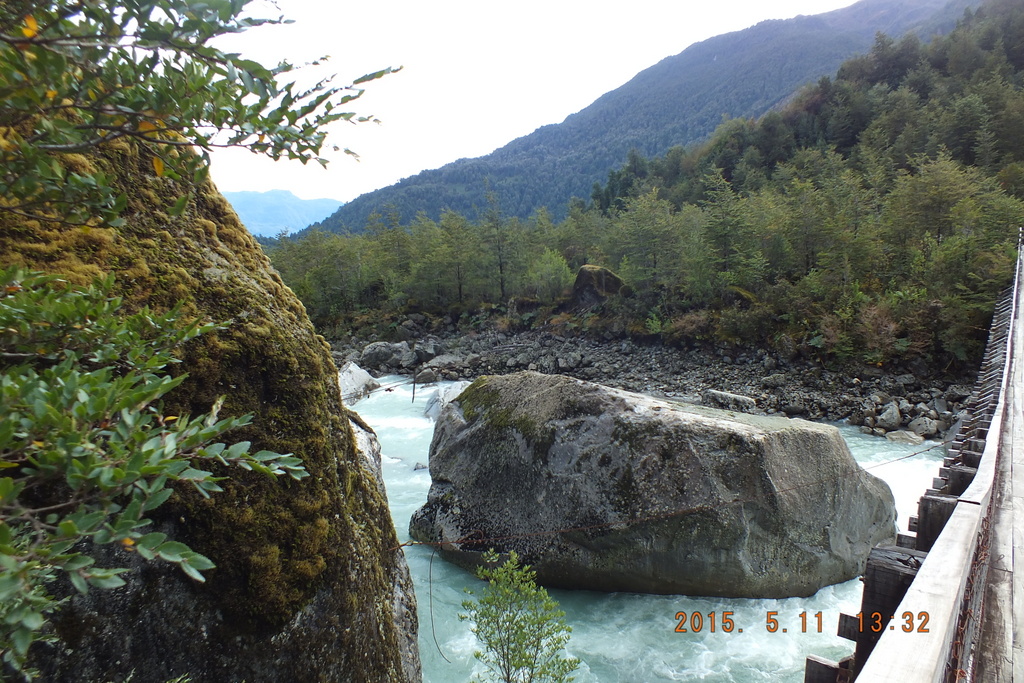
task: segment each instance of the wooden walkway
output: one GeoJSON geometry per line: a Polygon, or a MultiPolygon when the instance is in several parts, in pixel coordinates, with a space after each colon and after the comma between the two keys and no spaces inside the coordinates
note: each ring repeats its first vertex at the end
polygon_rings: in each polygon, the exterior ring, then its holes
{"type": "Polygon", "coordinates": [[[875,548],[868,563],[860,618],[841,614],[838,633],[856,642],[856,654],[838,663],[809,656],[804,683],[840,682],[879,683],[957,683],[964,680],[985,683],[1024,683],[1024,286],[1024,254],[1020,254],[1014,287],[998,305],[984,364],[973,396],[975,412],[952,445],[940,474],[922,498],[909,533],[900,534],[897,545],[875,548]],[[876,611],[880,615],[878,628],[866,629],[876,611]]]}
{"type": "Polygon", "coordinates": [[[1018,314],[1011,355],[1010,377],[1005,398],[1006,412],[1000,436],[1000,460],[993,496],[993,513],[990,552],[991,564],[984,604],[981,636],[977,654],[973,680],[983,681],[1024,683],[1024,324],[1018,314]]]}

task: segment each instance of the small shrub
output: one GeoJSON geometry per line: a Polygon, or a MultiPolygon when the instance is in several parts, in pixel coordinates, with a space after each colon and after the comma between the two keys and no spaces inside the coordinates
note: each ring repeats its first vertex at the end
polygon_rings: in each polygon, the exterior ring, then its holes
{"type": "Polygon", "coordinates": [[[564,621],[564,613],[543,587],[536,586],[536,573],[527,566],[521,566],[516,552],[510,552],[507,560],[497,567],[498,554],[493,549],[484,554],[485,561],[492,566],[478,567],[477,576],[489,583],[480,599],[463,601],[462,607],[468,612],[459,614],[459,619],[473,622],[472,630],[486,650],[476,652],[474,656],[488,667],[488,680],[503,683],[562,683],[574,680],[570,675],[579,665],[579,659],[562,656],[561,652],[570,639],[571,628],[564,621]]]}
{"type": "Polygon", "coordinates": [[[685,313],[672,319],[665,327],[662,334],[665,343],[676,347],[684,347],[688,345],[694,345],[708,338],[711,333],[711,316],[707,310],[702,309],[685,313]]]}

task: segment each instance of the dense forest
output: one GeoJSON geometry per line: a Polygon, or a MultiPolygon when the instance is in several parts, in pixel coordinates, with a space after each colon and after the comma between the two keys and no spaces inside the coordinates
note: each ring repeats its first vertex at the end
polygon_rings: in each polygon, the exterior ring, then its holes
{"type": "Polygon", "coordinates": [[[558,222],[542,210],[525,220],[504,214],[496,196],[477,220],[447,211],[436,221],[424,215],[405,226],[397,215],[374,215],[361,234],[310,233],[270,248],[271,259],[326,335],[369,326],[381,333],[413,311],[475,324],[487,318],[502,327],[549,326],[557,331],[636,336],[678,345],[728,344],[773,348],[833,360],[851,359],[875,363],[919,357],[941,365],[978,359],[996,294],[1010,282],[1024,205],[1024,8],[1013,0],[995,0],[965,14],[955,31],[926,45],[913,35],[897,40],[879,34],[870,53],[844,62],[837,74],[803,90],[788,105],[759,119],[726,120],[708,141],[651,158],[633,151],[626,164],[593,188],[590,204],[575,200],[558,222]],[[600,264],[617,272],[629,286],[626,293],[587,310],[571,309],[564,298],[578,266],[600,264]]]}
{"type": "Polygon", "coordinates": [[[404,223],[411,223],[420,212],[437,221],[444,210],[453,210],[476,221],[488,210],[488,191],[496,198],[505,214],[525,219],[540,207],[546,207],[557,220],[564,219],[570,198],[588,196],[592,183],[602,180],[610,170],[620,165],[633,147],[646,156],[661,155],[674,145],[688,145],[707,138],[727,114],[732,117],[758,117],[787,99],[801,86],[833,73],[844,60],[869,49],[877,31],[900,35],[912,30],[925,38],[951,30],[966,7],[976,6],[979,0],[862,0],[853,6],[822,14],[763,22],[750,28],[708,39],[656,64],[561,123],[545,126],[483,157],[459,160],[438,169],[428,170],[353,200],[316,227],[327,231],[360,230],[371,214],[388,208],[404,223]]]}

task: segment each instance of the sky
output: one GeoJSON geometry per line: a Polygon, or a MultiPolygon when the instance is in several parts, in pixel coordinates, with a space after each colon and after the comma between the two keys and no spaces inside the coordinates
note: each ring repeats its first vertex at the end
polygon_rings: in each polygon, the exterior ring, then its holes
{"type": "Polygon", "coordinates": [[[366,84],[363,96],[348,106],[359,114],[375,116],[381,123],[333,123],[327,143],[356,151],[359,161],[343,153],[327,153],[329,166],[266,159],[243,150],[215,150],[211,170],[220,191],[285,189],[304,199],[331,198],[344,201],[458,159],[482,156],[544,125],[558,123],[664,58],[679,53],[695,42],[751,26],[761,21],[821,13],[852,5],[854,0],[521,0],[512,3],[483,0],[384,0],[353,2],[314,0],[257,0],[249,7],[257,16],[290,18],[293,24],[261,27],[229,38],[217,46],[272,65],[284,60],[301,65],[329,55],[328,69],[346,83],[386,67],[402,67],[402,71],[366,84]]]}

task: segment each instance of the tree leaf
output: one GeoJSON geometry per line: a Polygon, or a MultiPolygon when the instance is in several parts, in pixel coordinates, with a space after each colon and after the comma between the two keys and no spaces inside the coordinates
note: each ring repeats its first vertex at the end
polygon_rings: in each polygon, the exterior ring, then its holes
{"type": "Polygon", "coordinates": [[[31,15],[27,15],[24,17],[25,25],[21,30],[24,37],[29,38],[34,38],[38,33],[38,24],[36,19],[31,15]]]}
{"type": "Polygon", "coordinates": [[[103,575],[99,576],[93,576],[89,577],[88,582],[92,585],[99,588],[110,589],[119,588],[125,585],[126,583],[120,576],[114,575],[103,575]]]}
{"type": "Polygon", "coordinates": [[[181,562],[183,558],[181,554],[191,552],[191,549],[186,545],[182,543],[173,541],[169,541],[162,544],[155,550],[157,555],[162,559],[172,562],[181,562]]]}

